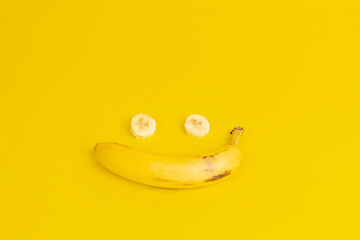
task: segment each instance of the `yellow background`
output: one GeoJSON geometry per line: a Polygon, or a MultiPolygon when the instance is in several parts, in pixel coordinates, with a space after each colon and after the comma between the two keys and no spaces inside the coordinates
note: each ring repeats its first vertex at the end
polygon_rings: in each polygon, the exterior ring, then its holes
{"type": "Polygon", "coordinates": [[[359,96],[360,64],[360,1],[158,1],[82,1],[0,0],[0,239],[244,239],[360,239],[360,140],[360,100],[359,96]],[[141,149],[161,153],[196,153],[219,147],[227,141],[231,129],[238,124],[246,129],[241,143],[246,160],[238,173],[222,183],[205,188],[189,190],[170,190],[148,187],[122,179],[102,168],[93,158],[92,148],[99,141],[117,141],[141,149]],[[156,118],[158,126],[156,134],[149,140],[136,140],[129,134],[129,120],[140,111],[156,118]],[[211,132],[206,137],[197,139],[188,137],[183,130],[184,119],[191,113],[203,114],[210,120],[211,132]]]}

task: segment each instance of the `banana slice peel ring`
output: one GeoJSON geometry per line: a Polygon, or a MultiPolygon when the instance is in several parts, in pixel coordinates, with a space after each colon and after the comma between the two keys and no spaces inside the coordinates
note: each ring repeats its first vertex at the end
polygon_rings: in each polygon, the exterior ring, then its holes
{"type": "Polygon", "coordinates": [[[147,185],[166,188],[190,188],[206,186],[220,181],[226,178],[234,172],[240,164],[242,160],[242,154],[238,147],[239,141],[243,128],[237,127],[231,131],[232,137],[229,143],[219,149],[205,154],[197,155],[170,155],[156,154],[137,150],[122,144],[110,142],[98,143],[94,149],[96,158],[104,167],[118,175],[133,181],[147,185]]]}

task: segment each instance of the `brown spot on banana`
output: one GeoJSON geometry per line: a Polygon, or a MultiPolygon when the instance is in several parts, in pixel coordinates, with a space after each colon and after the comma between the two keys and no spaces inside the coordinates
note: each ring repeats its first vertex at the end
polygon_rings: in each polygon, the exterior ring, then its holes
{"type": "Polygon", "coordinates": [[[216,156],[214,155],[210,155],[208,156],[204,156],[201,158],[205,159],[210,158],[214,158],[216,156]]]}
{"type": "Polygon", "coordinates": [[[230,170],[226,170],[224,173],[217,175],[213,176],[209,179],[207,179],[203,182],[206,182],[215,181],[220,179],[232,173],[231,172],[230,170]]]}

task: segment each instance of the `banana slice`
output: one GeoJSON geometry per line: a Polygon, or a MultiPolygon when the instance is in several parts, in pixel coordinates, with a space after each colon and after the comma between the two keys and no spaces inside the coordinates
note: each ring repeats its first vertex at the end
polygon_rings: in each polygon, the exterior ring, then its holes
{"type": "Polygon", "coordinates": [[[195,114],[191,114],[193,115],[188,116],[185,122],[185,130],[187,134],[193,137],[202,137],[208,134],[208,133],[210,129],[210,125],[207,119],[203,116],[195,114]]]}
{"type": "Polygon", "coordinates": [[[145,114],[137,114],[132,118],[131,123],[131,130],[130,130],[133,136],[138,139],[142,139],[151,137],[154,133],[156,129],[156,121],[151,117],[145,114]]]}

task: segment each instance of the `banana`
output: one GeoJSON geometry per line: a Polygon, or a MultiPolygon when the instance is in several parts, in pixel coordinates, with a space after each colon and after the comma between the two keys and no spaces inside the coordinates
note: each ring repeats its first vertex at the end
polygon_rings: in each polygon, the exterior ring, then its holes
{"type": "Polygon", "coordinates": [[[184,124],[186,133],[190,136],[195,137],[202,137],[208,134],[208,133],[210,129],[210,125],[207,119],[203,116],[195,114],[191,114],[193,115],[188,116],[184,124]]]}
{"type": "Polygon", "coordinates": [[[156,129],[156,121],[151,117],[145,114],[137,114],[132,118],[131,123],[131,127],[130,131],[135,138],[142,139],[151,137],[154,133],[156,129]]]}
{"type": "Polygon", "coordinates": [[[181,155],[164,155],[145,152],[137,150],[121,144],[109,142],[99,143],[94,147],[95,155],[101,164],[111,171],[123,177],[136,182],[152,186],[167,188],[191,188],[204,186],[218,182],[233,173],[239,165],[242,158],[238,145],[240,136],[244,128],[236,127],[231,131],[232,137],[230,142],[223,147],[215,151],[210,152],[206,154],[189,156],[181,155]]]}

